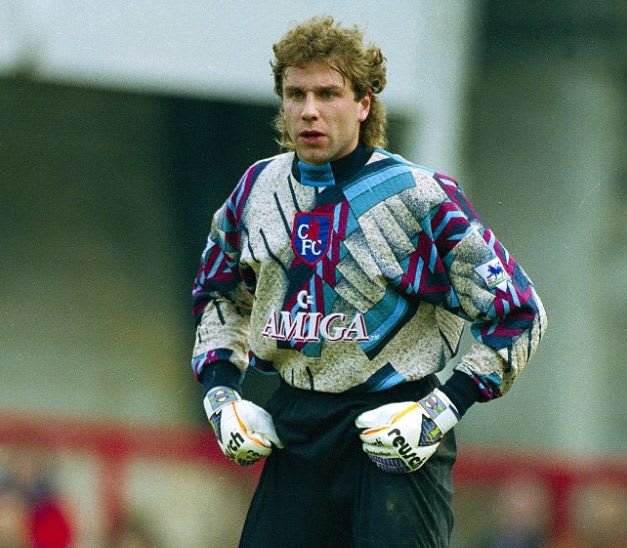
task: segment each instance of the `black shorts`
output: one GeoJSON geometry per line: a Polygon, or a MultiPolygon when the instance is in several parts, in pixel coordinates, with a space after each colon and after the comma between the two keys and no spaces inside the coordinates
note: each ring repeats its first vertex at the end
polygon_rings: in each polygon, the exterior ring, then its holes
{"type": "Polygon", "coordinates": [[[362,394],[326,394],[295,389],[282,382],[266,407],[273,417],[279,437],[286,446],[281,450],[275,449],[266,462],[246,520],[240,543],[241,548],[337,548],[448,547],[453,524],[451,471],[457,455],[453,431],[447,434],[436,452],[421,469],[411,474],[391,474],[379,470],[363,451],[354,420],[362,412],[391,402],[416,401],[439,385],[437,378],[433,375],[419,381],[403,384],[386,391],[362,394]]]}

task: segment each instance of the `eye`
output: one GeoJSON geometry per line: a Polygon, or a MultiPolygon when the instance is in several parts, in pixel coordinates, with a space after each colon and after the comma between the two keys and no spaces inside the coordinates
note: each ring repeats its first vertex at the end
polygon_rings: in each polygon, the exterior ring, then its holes
{"type": "Polygon", "coordinates": [[[297,89],[289,89],[291,90],[287,90],[286,94],[288,98],[295,99],[301,99],[305,96],[304,95],[302,91],[297,89]]]}
{"type": "Polygon", "coordinates": [[[335,96],[335,92],[333,90],[329,89],[323,89],[321,93],[321,96],[326,99],[329,99],[334,97],[335,96]]]}

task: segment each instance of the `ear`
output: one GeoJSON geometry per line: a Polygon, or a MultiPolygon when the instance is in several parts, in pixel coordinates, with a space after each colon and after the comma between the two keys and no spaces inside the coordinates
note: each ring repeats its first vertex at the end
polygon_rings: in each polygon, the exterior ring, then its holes
{"type": "Polygon", "coordinates": [[[359,102],[360,104],[360,110],[358,116],[358,120],[360,123],[365,121],[367,119],[370,109],[371,104],[372,92],[369,90],[359,102]]]}

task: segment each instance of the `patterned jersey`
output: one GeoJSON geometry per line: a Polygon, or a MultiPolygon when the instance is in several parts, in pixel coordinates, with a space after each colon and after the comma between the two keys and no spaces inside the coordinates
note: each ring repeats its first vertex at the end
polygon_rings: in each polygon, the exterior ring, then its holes
{"type": "Polygon", "coordinates": [[[249,365],[277,373],[292,387],[323,392],[378,391],[437,372],[456,354],[466,320],[476,341],[455,367],[470,376],[486,400],[504,394],[537,348],[546,326],[546,314],[527,275],[481,220],[455,181],[379,148],[368,151],[359,168],[336,180],[330,165],[312,166],[298,162],[293,151],[258,162],[248,169],[221,209],[215,215],[193,289],[194,310],[198,323],[192,366],[197,376],[216,361],[228,361],[244,372],[249,365]]]}

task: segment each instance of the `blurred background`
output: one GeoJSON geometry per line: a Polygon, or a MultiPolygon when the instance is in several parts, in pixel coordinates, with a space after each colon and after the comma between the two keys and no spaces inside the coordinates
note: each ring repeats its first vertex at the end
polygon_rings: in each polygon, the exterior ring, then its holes
{"type": "MultiPolygon", "coordinates": [[[[480,213],[533,279],[549,315],[550,328],[536,356],[509,394],[501,400],[474,407],[457,430],[460,442],[454,547],[627,546],[626,306],[626,235],[625,127],[627,7],[617,0],[454,1],[398,0],[388,5],[378,1],[164,1],[0,0],[0,546],[234,547],[259,469],[243,471],[224,462],[207,430],[199,389],[189,365],[194,335],[189,292],[212,216],[250,163],[278,152],[270,122],[279,103],[272,93],[271,46],[298,20],[329,13],[345,25],[360,24],[369,40],[380,44],[388,60],[388,86],[381,96],[389,110],[391,150],[458,179],[480,213]]],[[[250,372],[245,382],[247,396],[263,404],[276,380],[250,372]]]]}

